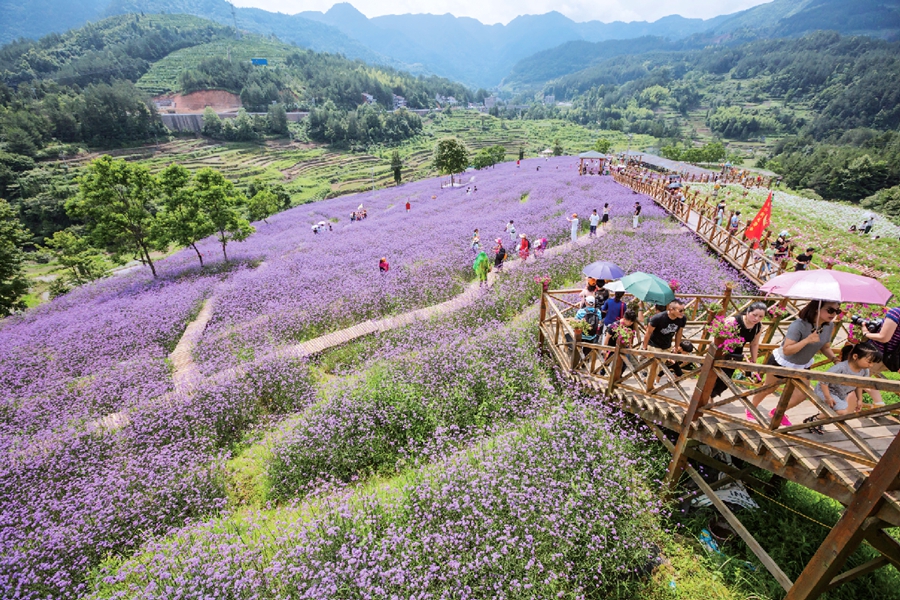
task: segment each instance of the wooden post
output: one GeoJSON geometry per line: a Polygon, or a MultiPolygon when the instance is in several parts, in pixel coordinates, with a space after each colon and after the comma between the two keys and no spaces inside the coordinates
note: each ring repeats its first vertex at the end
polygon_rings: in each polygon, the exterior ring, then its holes
{"type": "Polygon", "coordinates": [[[711,344],[704,359],[699,376],[697,385],[692,395],[691,401],[682,423],[680,434],[674,448],[663,487],[666,495],[670,494],[676,486],[684,470],[687,458],[684,453],[688,443],[692,424],[698,417],[699,410],[708,402],[717,378],[713,366],[715,361],[721,358],[723,350],[716,348],[715,344],[711,344]]]}
{"type": "Polygon", "coordinates": [[[576,370],[580,361],[580,349],[579,345],[581,342],[581,338],[582,334],[581,330],[574,330],[573,344],[571,360],[571,369],[576,370]]]}
{"type": "Polygon", "coordinates": [[[786,595],[784,600],[812,600],[824,592],[838,573],[851,553],[856,549],[874,523],[869,518],[878,511],[884,501],[884,493],[893,487],[900,472],[900,436],[896,436],[883,456],[873,469],[858,491],[838,522],[828,535],[786,595]]]}
{"type": "Polygon", "coordinates": [[[617,340],[616,347],[613,356],[613,360],[609,367],[610,368],[610,372],[607,389],[607,395],[612,396],[615,390],[617,379],[621,376],[622,366],[621,345],[617,340]]]}
{"type": "Polygon", "coordinates": [[[539,351],[543,356],[545,353],[545,337],[543,331],[543,326],[546,316],[547,293],[544,291],[541,296],[539,322],[539,351]]]}

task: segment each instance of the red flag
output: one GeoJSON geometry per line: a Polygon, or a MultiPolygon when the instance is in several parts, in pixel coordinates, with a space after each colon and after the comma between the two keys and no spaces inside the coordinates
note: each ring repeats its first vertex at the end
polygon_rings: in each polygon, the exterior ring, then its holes
{"type": "Polygon", "coordinates": [[[760,240],[763,232],[771,223],[772,201],[772,192],[770,192],[766,201],[758,213],[747,228],[745,235],[748,240],[760,240]]]}

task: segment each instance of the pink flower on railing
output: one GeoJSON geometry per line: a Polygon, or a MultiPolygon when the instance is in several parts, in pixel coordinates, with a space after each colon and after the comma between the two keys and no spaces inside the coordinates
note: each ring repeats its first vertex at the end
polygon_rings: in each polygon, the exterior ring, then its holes
{"type": "Polygon", "coordinates": [[[677,292],[680,288],[681,286],[681,282],[677,279],[674,279],[674,278],[668,281],[669,286],[673,292],[677,292]]]}
{"type": "Polygon", "coordinates": [[[767,309],[767,313],[774,319],[780,319],[784,317],[788,314],[788,310],[784,307],[776,304],[767,309]]]}

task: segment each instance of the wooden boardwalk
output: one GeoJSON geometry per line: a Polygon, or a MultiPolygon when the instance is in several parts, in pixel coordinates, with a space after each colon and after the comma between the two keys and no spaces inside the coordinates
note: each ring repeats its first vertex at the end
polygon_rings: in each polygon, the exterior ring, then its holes
{"type": "Polygon", "coordinates": [[[900,568],[900,544],[883,530],[900,524],[900,421],[890,415],[891,408],[866,405],[861,413],[838,416],[813,390],[821,382],[900,393],[900,382],[730,361],[707,338],[705,355],[687,355],[584,343],[567,322],[574,311],[575,289],[544,292],[541,299],[539,333],[542,347],[568,376],[601,394],[613,405],[641,417],[673,454],[665,486],[672,491],[686,472],[720,511],[785,590],[790,600],[815,598],[825,590],[889,563],[900,568]],[[833,498],[849,508],[796,582],[789,579],[728,508],[713,493],[713,488],[739,479],[751,488],[758,483],[743,469],[734,467],[697,450],[701,444],[833,498]],[[881,553],[881,557],[861,569],[837,575],[848,555],[864,540],[881,553]],[[688,461],[719,469],[726,476],[714,484],[706,483],[688,461]],[[789,411],[791,426],[780,421],[794,393],[806,400],[789,411]],[[767,374],[777,375],[783,381],[767,386],[752,383],[754,374],[761,379],[767,374]],[[727,385],[721,396],[710,396],[717,379],[727,385]],[[742,370],[748,376],[739,381],[731,378],[730,369],[742,370]],[[757,391],[765,395],[759,408],[749,401],[757,391]],[[824,428],[824,436],[809,432],[810,424],[824,428]],[[690,366],[676,376],[675,361],[690,366]],[[803,418],[819,415],[814,423],[803,424],[803,418]]]}

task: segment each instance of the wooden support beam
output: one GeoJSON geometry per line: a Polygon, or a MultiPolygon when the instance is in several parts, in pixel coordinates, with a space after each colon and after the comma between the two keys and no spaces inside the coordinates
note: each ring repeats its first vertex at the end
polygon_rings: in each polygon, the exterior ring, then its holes
{"type": "MultiPolygon", "coordinates": [[[[866,528],[874,525],[869,518],[877,512],[884,500],[883,493],[894,488],[900,471],[900,436],[897,436],[857,492],[838,522],[828,535],[786,596],[784,600],[810,600],[818,597],[828,586],[843,565],[847,558],[856,548],[867,533],[866,528]]],[[[876,544],[883,540],[876,537],[876,544]]]]}
{"type": "Polygon", "coordinates": [[[872,560],[847,571],[836,577],[831,581],[825,589],[826,592],[843,584],[875,571],[888,563],[888,561],[884,556],[880,556],[872,560]]]}
{"type": "Polygon", "coordinates": [[[791,590],[794,584],[749,532],[722,500],[718,498],[710,487],[703,479],[696,470],[687,465],[686,471],[689,475],[746,544],[753,553],[786,591],[791,590]]]}

